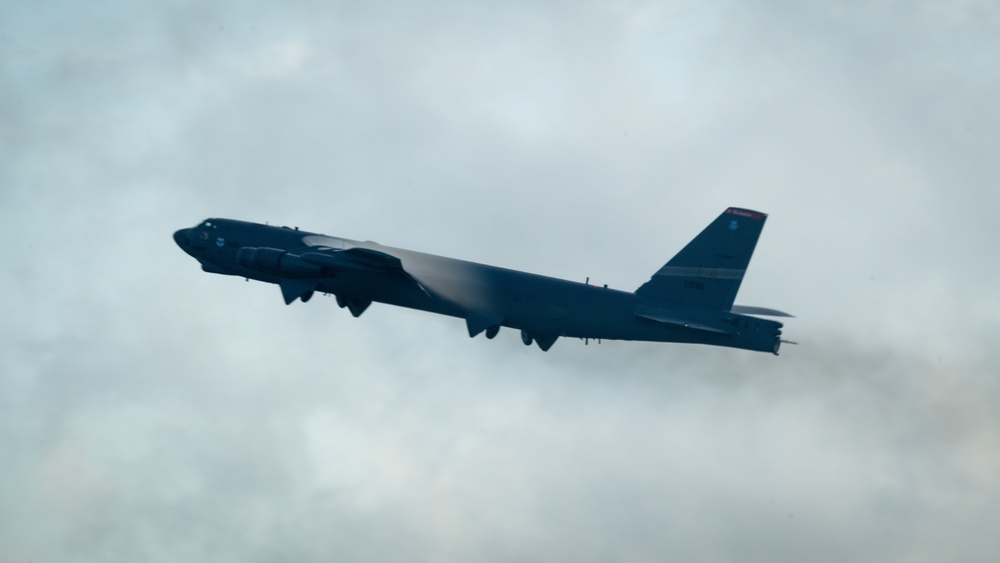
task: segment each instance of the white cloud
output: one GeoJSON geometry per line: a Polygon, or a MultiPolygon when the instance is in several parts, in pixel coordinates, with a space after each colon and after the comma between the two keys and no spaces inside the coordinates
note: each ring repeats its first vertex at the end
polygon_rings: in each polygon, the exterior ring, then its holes
{"type": "Polygon", "coordinates": [[[989,560],[998,548],[990,527],[1000,493],[993,326],[998,318],[993,255],[997,129],[994,12],[988,4],[760,5],[637,2],[503,6],[387,2],[361,5],[295,3],[277,9],[213,4],[152,6],[21,6],[0,18],[0,184],[0,231],[8,247],[0,282],[5,297],[0,349],[0,457],[7,478],[0,485],[0,559],[288,560],[295,559],[629,560],[989,560]],[[302,228],[633,289],[729,204],[771,213],[739,301],[793,311],[784,333],[801,344],[774,356],[685,346],[560,341],[546,354],[522,346],[514,332],[469,341],[460,321],[377,305],[355,320],[324,298],[286,308],[276,288],[204,274],[172,244],[170,233],[208,216],[230,216],[302,228]]]}

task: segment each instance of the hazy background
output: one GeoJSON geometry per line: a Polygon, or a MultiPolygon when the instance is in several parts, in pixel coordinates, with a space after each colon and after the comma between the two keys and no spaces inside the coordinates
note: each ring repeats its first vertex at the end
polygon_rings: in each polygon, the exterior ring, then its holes
{"type": "Polygon", "coordinates": [[[0,461],[0,561],[9,561],[994,561],[1000,549],[1000,309],[997,241],[1000,236],[1000,4],[971,2],[280,2],[23,2],[0,6],[0,461]],[[682,345],[560,340],[548,354],[523,346],[514,330],[471,341],[460,321],[376,304],[356,320],[325,297],[285,307],[277,287],[204,273],[170,239],[173,231],[213,216],[263,221],[632,290],[730,204],[771,214],[737,302],[792,311],[781,356],[682,345]]]}

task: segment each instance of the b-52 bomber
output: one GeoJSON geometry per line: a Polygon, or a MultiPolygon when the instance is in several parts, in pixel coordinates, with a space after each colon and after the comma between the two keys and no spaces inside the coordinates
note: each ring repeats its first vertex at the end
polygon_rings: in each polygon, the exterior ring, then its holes
{"type": "Polygon", "coordinates": [[[209,219],[192,228],[177,230],[173,240],[200,263],[205,272],[243,277],[279,285],[285,303],[308,302],[315,292],[335,295],[338,305],[359,317],[373,301],[465,319],[470,337],[483,333],[492,340],[503,326],[520,331],[522,342],[547,351],[559,337],[693,343],[779,353],[782,323],[757,317],[791,315],[772,309],[734,305],[735,298],[767,216],[761,212],[729,207],[633,293],[524,272],[293,229],[228,219],[209,219]]]}

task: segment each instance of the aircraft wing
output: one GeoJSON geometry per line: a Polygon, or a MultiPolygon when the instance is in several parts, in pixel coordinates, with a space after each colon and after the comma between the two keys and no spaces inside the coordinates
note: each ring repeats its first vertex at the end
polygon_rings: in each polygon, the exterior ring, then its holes
{"type": "Polygon", "coordinates": [[[396,257],[386,253],[375,250],[358,247],[342,250],[331,249],[306,252],[299,255],[304,261],[315,265],[340,271],[395,272],[403,270],[401,261],[396,257]]]}
{"type": "Polygon", "coordinates": [[[426,289],[411,275],[404,269],[401,261],[398,257],[377,250],[360,247],[353,247],[344,250],[332,249],[327,249],[305,252],[299,255],[302,260],[311,264],[332,270],[371,273],[381,273],[401,275],[411,281],[425,293],[429,295],[426,289]]]}

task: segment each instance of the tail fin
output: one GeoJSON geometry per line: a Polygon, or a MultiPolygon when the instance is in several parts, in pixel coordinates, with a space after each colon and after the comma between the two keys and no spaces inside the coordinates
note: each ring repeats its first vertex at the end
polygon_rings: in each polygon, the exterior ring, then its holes
{"type": "Polygon", "coordinates": [[[729,208],[707,227],[634,293],[639,295],[682,305],[728,310],[732,307],[743,277],[766,219],[766,214],[740,208],[729,208]]]}

